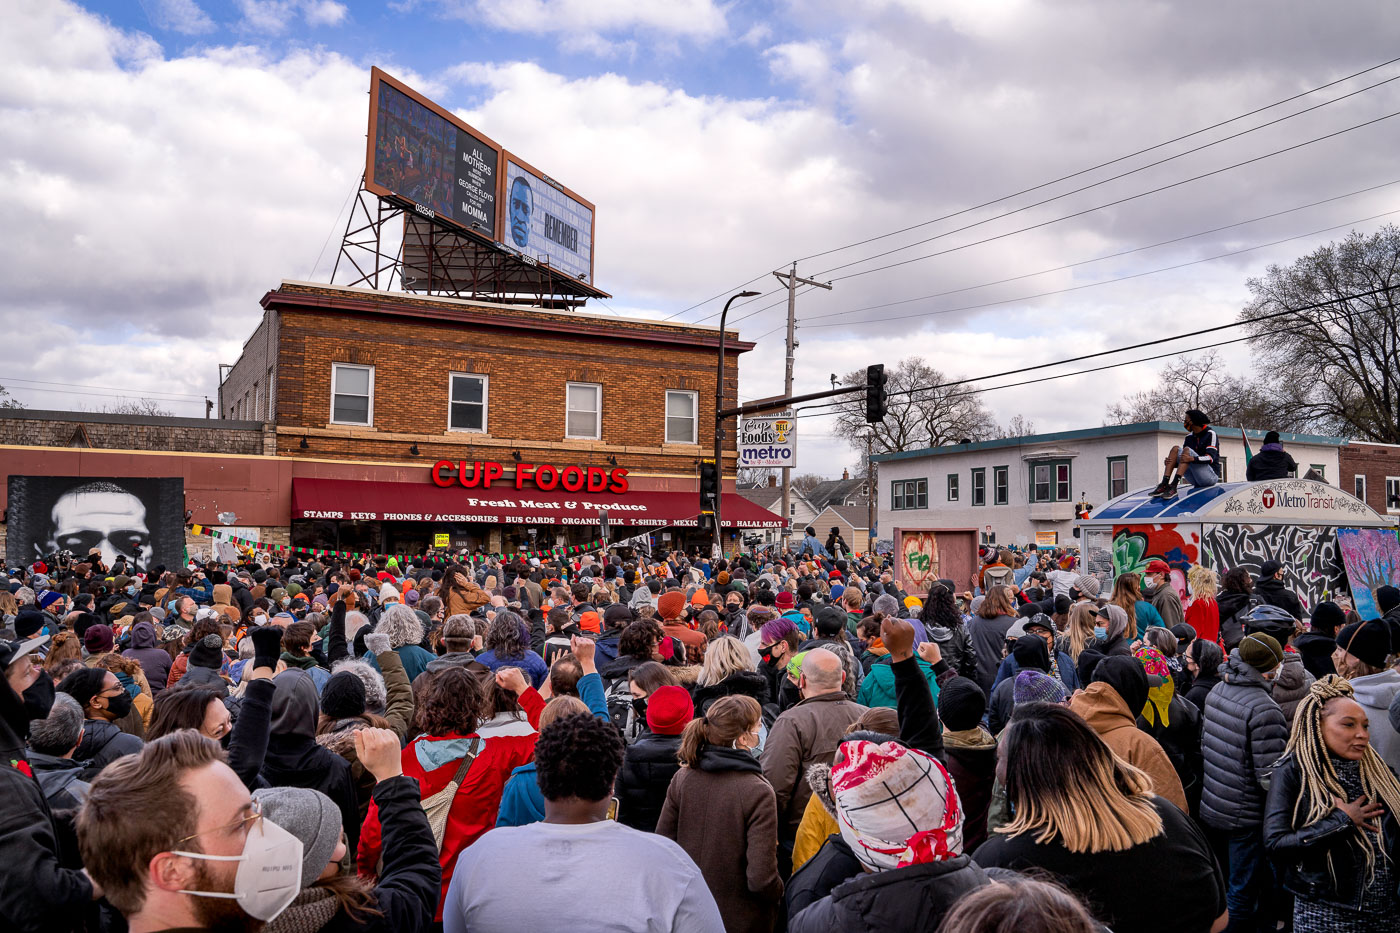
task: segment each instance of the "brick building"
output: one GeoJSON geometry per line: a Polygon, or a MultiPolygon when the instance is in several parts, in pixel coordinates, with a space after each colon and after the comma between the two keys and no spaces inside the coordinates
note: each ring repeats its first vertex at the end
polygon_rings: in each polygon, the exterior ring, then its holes
{"type": "Polygon", "coordinates": [[[1349,441],[1340,448],[1340,485],[1381,514],[1400,515],[1400,445],[1358,441],[1349,441]]]}
{"type": "MultiPolygon", "coordinates": [[[[610,525],[625,529],[667,526],[672,543],[697,538],[698,462],[713,450],[713,418],[704,417],[715,397],[717,329],[296,282],[286,282],[263,297],[264,318],[222,380],[218,407],[222,418],[271,413],[277,457],[338,466],[334,475],[293,477],[289,521],[292,541],[297,546],[360,550],[410,550],[447,537],[453,545],[507,549],[514,545],[578,543],[597,536],[599,510],[607,509],[610,525]]],[[[781,521],[734,495],[729,481],[724,513],[730,535],[781,521]]],[[[753,347],[729,334],[724,404],[736,404],[738,356],[753,347]]],[[[724,443],[724,473],[734,474],[733,438],[724,443]]]]}

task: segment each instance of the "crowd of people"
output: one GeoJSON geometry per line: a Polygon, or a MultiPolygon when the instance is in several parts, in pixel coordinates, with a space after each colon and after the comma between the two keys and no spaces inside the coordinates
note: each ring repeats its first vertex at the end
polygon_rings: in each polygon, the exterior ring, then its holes
{"type": "Polygon", "coordinates": [[[1334,601],[1304,611],[1272,560],[1254,573],[1152,563],[1110,581],[1083,572],[1074,553],[986,549],[970,590],[939,580],[920,596],[903,592],[885,558],[826,548],[813,541],[793,552],[712,560],[695,553],[543,559],[464,553],[355,561],[262,554],[148,571],[64,555],[1,574],[0,709],[0,914],[6,930],[363,930],[948,931],[1372,931],[1400,929],[1400,664],[1400,591],[1376,591],[1383,618],[1366,620],[1334,601]]]}

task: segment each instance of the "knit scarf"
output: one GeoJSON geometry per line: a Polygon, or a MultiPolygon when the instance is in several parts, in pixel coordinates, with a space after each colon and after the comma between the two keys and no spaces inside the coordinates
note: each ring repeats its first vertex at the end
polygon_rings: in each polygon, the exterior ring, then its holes
{"type": "Polygon", "coordinates": [[[335,896],[327,889],[314,887],[303,889],[286,909],[263,927],[263,933],[317,933],[328,925],[337,912],[339,904],[335,896]]]}
{"type": "Polygon", "coordinates": [[[943,736],[945,744],[950,746],[964,748],[996,747],[996,738],[980,725],[966,730],[944,730],[943,736]]]}
{"type": "Polygon", "coordinates": [[[309,670],[317,665],[315,658],[309,656],[299,656],[283,651],[279,659],[283,661],[290,667],[298,668],[304,670],[309,670]]]}

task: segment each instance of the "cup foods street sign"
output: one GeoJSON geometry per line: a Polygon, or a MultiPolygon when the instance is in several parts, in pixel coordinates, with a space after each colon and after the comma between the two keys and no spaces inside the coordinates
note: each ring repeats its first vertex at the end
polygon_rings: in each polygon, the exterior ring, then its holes
{"type": "Polygon", "coordinates": [[[738,466],[743,467],[795,467],[796,433],[797,422],[791,409],[785,411],[764,413],[741,420],[738,435],[738,466]]]}

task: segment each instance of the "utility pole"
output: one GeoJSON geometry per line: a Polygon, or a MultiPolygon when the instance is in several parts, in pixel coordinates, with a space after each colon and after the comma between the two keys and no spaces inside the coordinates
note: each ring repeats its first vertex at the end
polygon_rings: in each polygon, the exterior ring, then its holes
{"type": "Polygon", "coordinates": [[[873,443],[874,433],[871,429],[866,435],[867,459],[866,463],[867,475],[867,497],[868,501],[867,516],[867,553],[873,552],[875,536],[875,498],[876,488],[873,461],[873,443]]]}
{"type": "MultiPolygon", "coordinates": [[[[797,273],[797,266],[795,260],[787,273],[774,271],[775,278],[786,284],[788,291],[788,311],[787,322],[784,397],[791,396],[793,386],[794,352],[797,345],[795,339],[795,326],[796,290],[799,283],[828,290],[832,290],[832,284],[799,277],[797,273]]],[[[784,537],[791,536],[791,467],[782,467],[782,513],[784,520],[789,524],[784,537]]]]}

